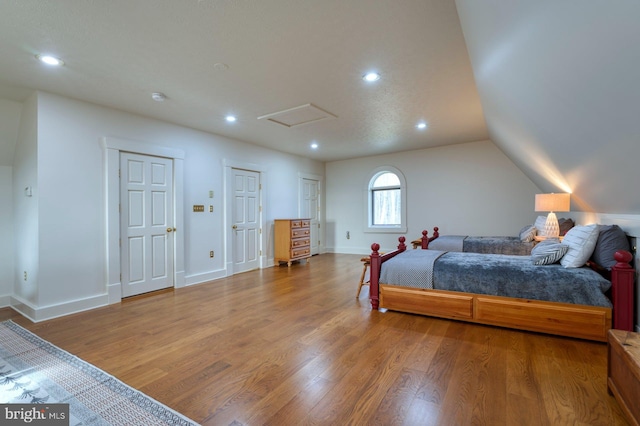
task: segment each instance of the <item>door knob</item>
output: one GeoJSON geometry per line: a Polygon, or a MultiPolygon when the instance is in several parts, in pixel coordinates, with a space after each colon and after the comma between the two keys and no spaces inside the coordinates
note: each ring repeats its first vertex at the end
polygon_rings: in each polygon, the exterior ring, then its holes
{"type": "Polygon", "coordinates": [[[237,225],[233,225],[232,228],[233,229],[235,229],[233,230],[237,229],[237,225]]]}
{"type": "Polygon", "coordinates": [[[173,230],[173,228],[169,228],[171,227],[167,228],[167,232],[172,232],[173,230]]]}

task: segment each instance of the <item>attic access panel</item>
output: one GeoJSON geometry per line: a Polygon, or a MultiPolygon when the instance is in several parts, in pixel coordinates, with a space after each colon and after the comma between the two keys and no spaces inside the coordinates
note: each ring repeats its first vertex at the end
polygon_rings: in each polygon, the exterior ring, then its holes
{"type": "Polygon", "coordinates": [[[310,103],[281,111],[259,116],[258,119],[267,119],[267,120],[284,126],[290,128],[319,121],[326,119],[337,118],[337,116],[310,103]]]}

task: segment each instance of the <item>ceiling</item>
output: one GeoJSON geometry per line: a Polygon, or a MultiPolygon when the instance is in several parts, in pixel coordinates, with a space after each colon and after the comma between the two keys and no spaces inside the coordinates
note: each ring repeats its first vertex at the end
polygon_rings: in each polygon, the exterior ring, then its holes
{"type": "Polygon", "coordinates": [[[314,0],[135,0],[79,1],[3,0],[0,24],[0,98],[23,102],[35,89],[103,105],[323,161],[327,161],[489,139],[489,136],[454,0],[314,0]],[[257,117],[309,104],[336,116],[291,127],[257,117]],[[42,52],[63,58],[65,66],[53,69],[38,62],[34,56],[42,52]],[[362,81],[362,75],[371,70],[377,70],[383,78],[373,84],[362,81]],[[154,102],[151,93],[160,91],[168,97],[164,102],[154,102]],[[224,120],[228,113],[238,117],[232,125],[224,120]],[[421,131],[415,125],[422,120],[429,126],[421,131]],[[313,141],[320,145],[316,151],[309,147],[313,141]]]}
{"type": "Polygon", "coordinates": [[[640,66],[640,2],[636,0],[597,1],[571,0],[482,0],[455,0],[491,139],[543,192],[572,192],[572,210],[606,213],[640,214],[640,192],[634,188],[640,180],[640,83],[638,78],[640,66]]]}

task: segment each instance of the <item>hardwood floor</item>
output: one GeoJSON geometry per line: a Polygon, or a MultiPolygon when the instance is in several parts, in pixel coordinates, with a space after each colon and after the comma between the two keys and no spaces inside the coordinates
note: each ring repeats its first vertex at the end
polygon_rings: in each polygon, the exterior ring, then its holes
{"type": "Polygon", "coordinates": [[[206,425],[348,425],[461,425],[476,424],[499,425],[627,425],[616,400],[606,392],[606,344],[516,331],[392,312],[371,312],[365,286],[359,299],[353,298],[361,272],[360,256],[326,254],[313,257],[311,262],[254,271],[205,284],[131,298],[111,306],[35,324],[8,309],[0,310],[0,320],[9,318],[47,340],[106,371],[196,421],[206,425]]]}

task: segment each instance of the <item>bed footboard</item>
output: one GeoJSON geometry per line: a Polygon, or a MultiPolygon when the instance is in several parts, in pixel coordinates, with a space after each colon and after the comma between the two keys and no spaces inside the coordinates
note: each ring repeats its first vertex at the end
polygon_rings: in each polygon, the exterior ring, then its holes
{"type": "Polygon", "coordinates": [[[372,244],[371,247],[372,251],[370,263],[370,301],[373,310],[379,309],[379,282],[381,267],[382,263],[387,260],[406,250],[406,245],[403,243],[407,240],[402,236],[398,238],[399,244],[397,250],[381,255],[379,254],[380,245],[376,243],[372,244]]]}

